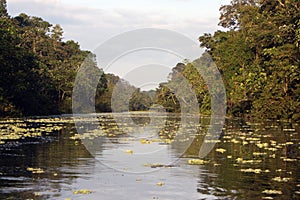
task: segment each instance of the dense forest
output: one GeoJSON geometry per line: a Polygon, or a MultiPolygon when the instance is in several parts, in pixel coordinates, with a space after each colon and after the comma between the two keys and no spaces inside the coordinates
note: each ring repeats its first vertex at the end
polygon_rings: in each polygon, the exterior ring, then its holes
{"type": "MultiPolygon", "coordinates": [[[[300,2],[296,0],[232,0],[230,5],[225,5],[220,8],[220,25],[223,29],[211,34],[205,34],[199,37],[200,44],[212,58],[220,70],[226,88],[228,109],[228,116],[236,116],[251,117],[258,116],[263,118],[300,120],[300,2]]],[[[63,30],[59,24],[53,25],[39,17],[29,16],[23,13],[14,17],[8,15],[5,0],[0,0],[0,116],[52,115],[51,114],[72,113],[72,93],[74,81],[78,70],[84,60],[91,52],[81,50],[79,44],[74,41],[64,41],[63,36],[63,30]]],[[[169,90],[168,85],[178,84],[178,77],[182,75],[190,82],[199,102],[201,113],[210,114],[210,96],[205,82],[199,75],[193,63],[198,62],[208,65],[205,55],[193,62],[178,63],[173,69],[168,82],[160,84],[156,91],[144,92],[122,80],[124,90],[134,90],[130,103],[130,110],[147,110],[154,103],[162,105],[170,112],[180,112],[180,107],[176,95],[169,90]]],[[[102,73],[97,89],[95,105],[97,112],[111,112],[110,103],[115,84],[121,79],[113,74],[102,73]]],[[[101,70],[93,59],[95,69],[101,70]]]]}
{"type": "Polygon", "coordinates": [[[11,115],[15,116],[22,115],[45,115],[70,112],[72,85],[77,70],[89,52],[80,50],[78,43],[71,41],[62,42],[63,31],[60,25],[52,25],[41,18],[29,16],[23,13],[13,18],[8,15],[6,8],[6,1],[1,0],[0,11],[1,18],[0,25],[0,61],[1,65],[0,84],[0,115],[4,116],[11,115]]]}
{"type": "MultiPolygon", "coordinates": [[[[17,116],[40,115],[49,115],[67,113],[72,113],[72,92],[76,74],[84,60],[90,56],[91,52],[81,50],[79,44],[73,40],[67,41],[63,41],[63,30],[59,24],[53,25],[39,17],[35,17],[29,16],[23,13],[15,17],[10,17],[7,12],[7,5],[5,0],[0,0],[0,82],[0,116],[17,116]]],[[[99,80],[98,86],[96,94],[97,99],[95,107],[98,112],[111,111],[110,104],[110,99],[114,86],[121,78],[112,74],[106,74],[102,71],[102,76],[99,80]]],[[[137,110],[146,109],[144,105],[140,105],[139,100],[144,98],[145,94],[123,80],[123,85],[125,90],[129,88],[134,89],[135,91],[131,101],[131,110],[137,110]]],[[[98,68],[95,59],[93,59],[95,70],[103,70],[98,68]]]]}
{"type": "MultiPolygon", "coordinates": [[[[223,27],[224,31],[219,30],[212,34],[205,34],[199,37],[200,44],[212,57],[220,71],[226,88],[228,109],[228,115],[235,116],[242,116],[275,119],[291,119],[299,121],[300,117],[300,4],[300,0],[233,0],[230,5],[225,5],[220,8],[221,15],[219,25],[223,27]]],[[[173,70],[172,79],[167,83],[161,84],[158,90],[158,102],[166,107],[176,111],[180,109],[178,106],[178,101],[166,86],[176,81],[176,75],[175,71],[182,73],[191,83],[195,91],[203,113],[209,113],[210,105],[210,99],[206,86],[201,79],[197,78],[197,70],[193,69],[192,63],[177,65],[173,70]]]]}

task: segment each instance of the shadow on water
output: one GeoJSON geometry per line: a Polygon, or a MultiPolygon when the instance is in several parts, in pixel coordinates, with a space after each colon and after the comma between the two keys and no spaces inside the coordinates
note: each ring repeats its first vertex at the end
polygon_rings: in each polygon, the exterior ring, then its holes
{"type": "MultiPolygon", "coordinates": [[[[300,199],[300,170],[299,157],[300,128],[299,125],[283,122],[268,121],[261,123],[255,123],[245,122],[240,119],[228,120],[221,136],[214,149],[205,159],[209,161],[207,165],[200,166],[200,168],[207,172],[199,174],[198,192],[202,194],[210,194],[214,196],[218,199],[300,199]]],[[[197,142],[204,138],[200,135],[189,148],[188,155],[190,156],[200,148],[197,142]]]]}
{"type": "Polygon", "coordinates": [[[74,133],[74,125],[70,124],[56,124],[51,122],[41,123],[31,122],[33,123],[26,123],[26,127],[32,127],[36,128],[45,125],[45,127],[61,126],[62,130],[44,132],[38,137],[31,137],[15,140],[9,140],[0,146],[0,199],[42,199],[58,197],[62,188],[72,184],[78,177],[85,176],[88,172],[84,168],[89,165],[94,165],[94,159],[80,142],[69,139],[74,133]]]}

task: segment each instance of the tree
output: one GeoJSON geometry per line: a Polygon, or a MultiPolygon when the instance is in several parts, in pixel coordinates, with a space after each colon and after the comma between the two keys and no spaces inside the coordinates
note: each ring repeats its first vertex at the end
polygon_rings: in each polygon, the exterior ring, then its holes
{"type": "Polygon", "coordinates": [[[3,17],[8,17],[7,7],[7,3],[6,0],[0,0],[0,15],[1,19],[3,17]]]}
{"type": "Polygon", "coordinates": [[[223,76],[226,85],[229,108],[232,114],[237,115],[245,112],[254,116],[259,116],[269,118],[299,118],[298,112],[300,108],[298,90],[299,92],[299,59],[299,23],[300,15],[299,11],[300,5],[299,1],[295,0],[263,0],[259,1],[251,0],[233,0],[230,5],[227,5],[220,8],[221,13],[220,24],[228,31],[218,31],[213,34],[205,34],[199,38],[201,46],[205,47],[215,60],[223,76]]]}
{"type": "Polygon", "coordinates": [[[51,31],[51,35],[52,39],[56,41],[61,42],[63,38],[63,30],[59,24],[57,24],[54,26],[53,27],[51,31]]]}
{"type": "MultiPolygon", "coordinates": [[[[71,113],[71,102],[72,92],[76,75],[82,63],[90,54],[90,52],[81,50],[79,44],[73,41],[62,41],[63,30],[57,23],[54,27],[48,22],[39,17],[35,17],[29,16],[23,13],[13,18],[6,15],[6,1],[0,1],[0,9],[1,13],[0,22],[0,116],[15,115],[42,115],[66,113],[71,113]]],[[[102,76],[98,90],[98,94],[102,94],[106,87],[104,78],[102,76]]],[[[94,58],[91,63],[97,71],[102,71],[97,66],[94,58]]]]}

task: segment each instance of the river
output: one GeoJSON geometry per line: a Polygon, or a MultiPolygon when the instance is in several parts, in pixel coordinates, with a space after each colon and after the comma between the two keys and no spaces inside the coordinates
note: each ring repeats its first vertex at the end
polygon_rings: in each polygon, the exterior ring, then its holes
{"type": "Polygon", "coordinates": [[[183,124],[182,116],[152,116],[150,120],[147,113],[133,115],[128,114],[120,114],[116,117],[108,114],[99,114],[91,120],[84,119],[82,123],[74,124],[73,116],[62,116],[1,119],[0,126],[0,199],[60,199],[64,200],[79,199],[121,200],[134,199],[144,200],[157,199],[167,200],[180,199],[196,200],[201,199],[300,199],[300,174],[299,170],[300,146],[300,127],[296,124],[280,121],[262,121],[258,123],[251,122],[240,119],[227,119],[218,139],[210,142],[214,145],[211,151],[202,158],[198,158],[199,150],[210,126],[210,119],[205,117],[199,117],[199,124],[183,124]],[[180,131],[185,134],[176,141],[180,131]]]}

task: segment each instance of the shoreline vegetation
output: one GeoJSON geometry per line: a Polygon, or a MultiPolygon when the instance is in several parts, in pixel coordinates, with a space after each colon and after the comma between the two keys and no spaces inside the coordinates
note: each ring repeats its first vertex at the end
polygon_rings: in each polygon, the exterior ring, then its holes
{"type": "MultiPolygon", "coordinates": [[[[0,117],[15,117],[57,115],[72,113],[72,92],[76,74],[82,63],[88,57],[93,68],[101,73],[96,93],[95,102],[96,113],[111,112],[110,103],[114,86],[121,80],[124,91],[134,91],[129,103],[130,111],[146,111],[155,104],[161,105],[169,112],[180,112],[180,100],[168,89],[168,84],[180,84],[180,75],[190,82],[198,100],[201,114],[210,114],[210,96],[206,85],[192,62],[179,63],[173,68],[168,82],[160,84],[156,90],[142,91],[113,74],[105,74],[101,68],[101,63],[96,63],[95,55],[88,51],[82,50],[77,42],[70,40],[66,42],[63,38],[63,29],[59,24],[53,25],[39,17],[29,16],[23,13],[13,17],[8,15],[6,0],[0,0],[0,117]]],[[[240,117],[300,121],[300,2],[296,0],[232,0],[230,5],[225,5],[220,8],[220,20],[219,25],[223,27],[223,31],[219,30],[212,34],[205,34],[199,37],[200,44],[212,58],[218,67],[225,85],[227,100],[227,117],[240,117]]],[[[208,59],[204,54],[197,61],[209,67],[208,59]]],[[[120,110],[125,112],[128,108],[120,108],[120,110]]]]}

